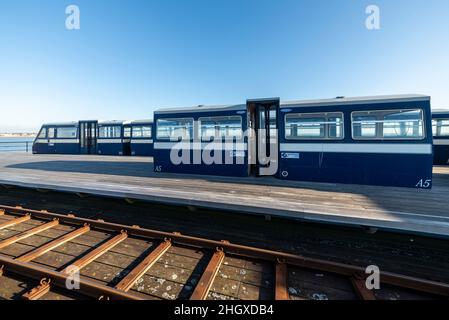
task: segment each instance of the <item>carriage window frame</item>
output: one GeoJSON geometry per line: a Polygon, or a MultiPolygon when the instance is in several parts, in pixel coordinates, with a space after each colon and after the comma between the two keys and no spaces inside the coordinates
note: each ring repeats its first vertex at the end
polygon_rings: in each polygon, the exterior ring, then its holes
{"type": "Polygon", "coordinates": [[[121,139],[123,135],[122,130],[123,129],[121,125],[114,125],[110,124],[112,125],[99,125],[98,128],[98,138],[96,139],[121,139]],[[109,137],[110,136],[102,136],[101,133],[103,128],[116,128],[114,127],[119,128],[118,133],[118,137],[117,135],[115,135],[116,132],[114,131],[114,135],[109,137]]]}
{"type": "Polygon", "coordinates": [[[216,140],[221,141],[226,140],[228,138],[232,137],[233,141],[235,138],[237,141],[241,141],[243,137],[243,119],[241,115],[224,115],[222,116],[218,116],[202,117],[198,118],[197,122],[198,124],[198,138],[203,142],[212,142],[216,140]],[[232,135],[233,136],[220,135],[219,137],[211,136],[204,136],[203,138],[203,133],[202,122],[205,121],[214,121],[214,119],[222,119],[225,118],[238,118],[239,120],[239,127],[240,131],[238,136],[232,135]]]}
{"type": "Polygon", "coordinates": [[[126,139],[130,139],[132,136],[132,127],[130,126],[124,126],[123,131],[123,137],[126,139]]]}
{"type": "Polygon", "coordinates": [[[183,141],[193,141],[193,140],[195,136],[195,122],[193,117],[185,117],[177,118],[163,117],[165,118],[160,118],[156,120],[156,122],[152,124],[157,126],[156,127],[155,132],[156,130],[156,137],[155,137],[157,140],[166,141],[178,142],[183,141]],[[160,137],[159,134],[159,121],[180,121],[178,120],[182,120],[186,122],[191,122],[191,134],[189,138],[183,138],[179,139],[179,136],[176,140],[169,136],[169,137],[163,136],[165,137],[160,137]]]}
{"type": "Polygon", "coordinates": [[[48,127],[47,130],[47,139],[56,139],[56,127],[48,127]],[[50,132],[52,132],[52,135],[50,135],[50,132]]]}
{"type": "Polygon", "coordinates": [[[42,127],[37,136],[37,139],[46,139],[47,137],[47,127],[42,127]]]}
{"type": "Polygon", "coordinates": [[[357,141],[424,141],[427,137],[427,132],[426,119],[424,109],[419,107],[414,108],[398,109],[387,109],[365,110],[355,110],[351,112],[351,134],[352,140],[357,141]],[[385,137],[383,130],[383,124],[385,123],[385,119],[379,121],[379,113],[400,113],[411,112],[414,111],[419,111],[421,115],[420,121],[421,121],[422,137],[385,137]],[[374,116],[378,119],[375,120],[376,126],[376,137],[354,137],[354,113],[367,113],[368,111],[370,116],[374,116]],[[382,136],[378,136],[380,135],[377,124],[382,123],[382,136]],[[376,116],[376,112],[378,113],[376,116]]]}
{"type": "Polygon", "coordinates": [[[445,118],[433,118],[432,121],[432,135],[437,138],[444,137],[449,137],[449,117],[445,118]],[[448,129],[448,133],[446,134],[438,134],[438,126],[441,127],[447,127],[448,129]],[[448,124],[440,125],[438,125],[438,122],[442,122],[447,120],[448,124]],[[434,130],[433,132],[434,125],[434,121],[436,122],[435,126],[437,130],[434,134],[434,130]]]}
{"type": "Polygon", "coordinates": [[[284,137],[286,140],[295,141],[320,140],[325,141],[340,141],[345,139],[345,120],[344,113],[340,111],[332,111],[328,112],[296,112],[288,113],[284,115],[284,137]],[[314,116],[317,118],[323,118],[325,119],[324,123],[325,127],[325,133],[324,137],[299,137],[287,136],[287,117],[294,115],[301,115],[314,116]],[[341,120],[341,137],[329,137],[330,129],[329,118],[338,118],[338,116],[341,120]]]}
{"type": "Polygon", "coordinates": [[[133,125],[131,131],[131,138],[136,139],[151,139],[153,138],[152,133],[152,124],[143,124],[141,125],[133,125]],[[142,134],[143,135],[139,136],[135,136],[135,129],[139,127],[142,134]],[[145,132],[149,132],[149,136],[143,134],[145,132]],[[149,128],[149,130],[144,130],[144,128],[149,128]]]}
{"type": "Polygon", "coordinates": [[[77,139],[78,137],[78,127],[74,125],[72,126],[59,126],[55,128],[55,133],[56,131],[55,138],[58,139],[77,139]],[[70,128],[75,130],[75,136],[67,137],[60,137],[59,134],[59,130],[62,129],[68,129],[66,128],[70,128]]]}

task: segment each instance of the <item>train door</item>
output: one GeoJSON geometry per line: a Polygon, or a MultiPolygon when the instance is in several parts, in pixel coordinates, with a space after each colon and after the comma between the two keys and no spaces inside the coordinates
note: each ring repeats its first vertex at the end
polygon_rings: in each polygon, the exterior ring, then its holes
{"type": "Polygon", "coordinates": [[[83,154],[97,154],[97,143],[98,125],[98,121],[79,121],[80,153],[83,154]]]}
{"type": "Polygon", "coordinates": [[[56,131],[56,127],[48,127],[47,132],[47,152],[51,154],[56,153],[56,131]]]}
{"type": "Polygon", "coordinates": [[[250,100],[247,101],[249,120],[248,149],[249,157],[251,168],[251,174],[258,176],[271,176],[277,174],[279,161],[278,160],[279,149],[278,132],[278,113],[280,102],[279,98],[272,99],[250,100]]]}
{"type": "Polygon", "coordinates": [[[123,130],[123,155],[126,156],[130,156],[131,154],[131,143],[132,133],[132,129],[131,125],[124,125],[123,130]]]}

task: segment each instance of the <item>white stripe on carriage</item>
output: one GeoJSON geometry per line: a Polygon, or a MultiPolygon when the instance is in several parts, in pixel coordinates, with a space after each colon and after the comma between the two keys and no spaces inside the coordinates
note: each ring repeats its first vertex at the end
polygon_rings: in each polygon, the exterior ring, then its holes
{"type": "Polygon", "coordinates": [[[45,144],[51,143],[49,144],[78,144],[79,142],[79,140],[75,139],[49,139],[51,140],[43,139],[38,139],[34,142],[36,143],[45,144]]]}
{"type": "Polygon", "coordinates": [[[227,143],[229,144],[223,143],[213,143],[201,142],[203,143],[195,142],[191,143],[187,142],[154,142],[154,149],[166,149],[170,150],[176,145],[177,148],[182,149],[203,150],[206,146],[210,149],[215,150],[247,150],[247,143],[227,143]]]}
{"type": "Polygon", "coordinates": [[[151,139],[131,139],[131,143],[138,144],[144,144],[153,143],[153,140],[151,139]]]}
{"type": "Polygon", "coordinates": [[[99,139],[98,138],[97,143],[101,144],[99,143],[106,144],[115,144],[119,143],[120,144],[122,143],[122,139],[99,139]]]}
{"type": "Polygon", "coordinates": [[[434,139],[433,142],[434,145],[449,145],[449,139],[434,139]]]}
{"type": "Polygon", "coordinates": [[[361,143],[280,143],[280,152],[318,152],[341,153],[375,153],[398,154],[432,154],[432,144],[393,144],[377,143],[373,144],[361,143]]]}

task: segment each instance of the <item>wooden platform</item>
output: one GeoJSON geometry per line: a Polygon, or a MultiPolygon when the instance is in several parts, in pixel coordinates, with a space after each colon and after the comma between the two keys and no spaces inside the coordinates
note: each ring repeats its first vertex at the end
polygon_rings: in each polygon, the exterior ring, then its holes
{"type": "Polygon", "coordinates": [[[197,206],[223,210],[233,210],[245,213],[282,216],[297,219],[320,222],[373,227],[441,236],[445,237],[449,236],[449,167],[434,167],[434,187],[431,191],[400,188],[328,184],[304,182],[286,182],[271,177],[259,178],[232,178],[190,175],[154,174],[152,160],[148,158],[128,157],[39,155],[33,155],[21,153],[2,153],[0,157],[0,184],[39,189],[44,189],[134,199],[186,206],[197,206]]]}

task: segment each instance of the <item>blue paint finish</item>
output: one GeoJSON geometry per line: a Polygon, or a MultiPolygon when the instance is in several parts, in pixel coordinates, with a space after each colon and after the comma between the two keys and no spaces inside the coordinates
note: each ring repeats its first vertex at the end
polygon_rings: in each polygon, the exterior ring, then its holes
{"type": "MultiPolygon", "coordinates": [[[[288,110],[279,109],[279,142],[284,144],[331,143],[336,145],[344,143],[359,144],[405,144],[409,145],[416,144],[432,144],[430,102],[418,101],[416,102],[376,103],[370,104],[325,106],[313,107],[288,105],[288,110]],[[352,140],[351,113],[355,111],[409,109],[423,109],[425,129],[428,134],[421,140],[352,140]],[[289,113],[314,113],[317,112],[344,112],[344,140],[285,140],[285,115],[289,113]]],[[[349,153],[327,152],[301,152],[299,159],[290,159],[279,157],[279,163],[278,178],[292,180],[375,185],[384,186],[419,187],[424,184],[431,189],[432,171],[432,154],[415,154],[349,153]]]]}
{"type": "Polygon", "coordinates": [[[449,163],[449,146],[447,145],[434,145],[433,147],[434,157],[434,161],[433,163],[437,165],[448,165],[449,163]]]}
{"type": "Polygon", "coordinates": [[[122,142],[114,143],[103,143],[102,144],[101,139],[98,139],[97,149],[99,155],[123,155],[124,149],[124,145],[122,142]]]}
{"type": "MultiPolygon", "coordinates": [[[[245,156],[240,160],[242,164],[237,164],[234,157],[234,164],[206,164],[201,156],[201,162],[193,165],[193,150],[190,150],[190,154],[191,164],[183,164],[177,165],[172,163],[170,159],[170,149],[158,149],[154,148],[154,167],[155,172],[162,172],[212,175],[225,176],[231,176],[244,177],[249,175],[248,152],[246,151],[242,154],[235,154],[236,148],[232,150],[227,150],[221,151],[221,158],[224,163],[225,157],[225,152],[231,153],[235,156],[245,156]]],[[[157,119],[181,118],[193,118],[195,123],[199,118],[204,117],[235,116],[242,116],[242,129],[244,133],[247,128],[246,120],[247,114],[244,108],[241,110],[223,111],[223,110],[196,112],[186,112],[162,114],[155,113],[154,118],[153,135],[154,143],[161,143],[168,142],[170,140],[158,139],[156,135],[157,119]]],[[[244,142],[247,142],[245,137],[244,142]]]]}
{"type": "Polygon", "coordinates": [[[129,142],[124,142],[124,130],[125,126],[123,121],[104,121],[98,123],[97,151],[99,155],[113,155],[120,156],[127,155],[129,147],[129,142]],[[119,131],[117,135],[116,132],[106,131],[104,136],[101,129],[109,127],[118,127],[119,131]]]}
{"type": "MultiPolygon", "coordinates": [[[[50,138],[46,136],[42,138],[36,137],[33,143],[32,150],[33,154],[79,154],[80,150],[79,143],[68,143],[69,140],[74,140],[79,139],[79,133],[78,131],[76,137],[68,138],[55,138],[57,137],[50,138]],[[47,142],[37,142],[42,140],[47,142]]],[[[43,125],[39,133],[43,130],[47,130],[47,134],[49,128],[55,128],[78,127],[74,122],[69,124],[49,125],[43,125]]]]}
{"type": "Polygon", "coordinates": [[[34,143],[33,146],[33,153],[36,154],[79,154],[79,144],[77,143],[61,143],[55,142],[54,144],[42,143],[34,143]]]}
{"type": "MultiPolygon", "coordinates": [[[[279,131],[279,143],[284,145],[293,144],[319,144],[328,143],[336,146],[343,144],[352,146],[373,144],[407,146],[432,144],[430,101],[420,99],[416,101],[374,101],[370,103],[356,103],[339,104],[301,105],[289,104],[281,105],[278,111],[277,123],[279,131]],[[355,111],[392,110],[405,110],[408,109],[422,109],[425,134],[424,139],[380,140],[354,140],[352,136],[351,113],[355,111]],[[308,139],[289,140],[285,139],[285,115],[292,113],[321,113],[323,112],[342,112],[344,119],[344,137],[340,140],[326,140],[308,139]]],[[[369,185],[432,188],[432,154],[377,153],[346,152],[302,152],[288,151],[282,152],[280,148],[278,156],[279,164],[276,176],[281,179],[339,183],[365,184],[369,185]]],[[[176,165],[170,162],[170,150],[155,149],[155,172],[193,173],[227,176],[249,176],[250,168],[248,162],[248,152],[245,152],[244,165],[208,165],[204,164],[176,165]]],[[[248,114],[244,111],[209,111],[197,112],[193,111],[185,112],[181,110],[175,113],[155,113],[155,122],[161,118],[193,118],[196,122],[200,117],[225,116],[241,114],[245,120],[248,114]]],[[[243,130],[247,130],[247,123],[243,120],[243,130]]],[[[156,143],[165,141],[156,139],[156,143]]]]}
{"type": "MultiPolygon", "coordinates": [[[[158,172],[181,173],[186,174],[195,174],[210,175],[227,176],[244,177],[248,176],[247,152],[245,152],[244,164],[206,164],[203,162],[200,164],[184,164],[176,165],[171,162],[170,157],[170,150],[161,150],[155,149],[154,163],[155,171],[158,172]]],[[[194,152],[196,151],[189,150],[190,158],[193,163],[194,152]]],[[[231,150],[220,152],[223,160],[226,152],[233,152],[231,150]]],[[[236,163],[235,157],[233,162],[236,163]]]]}
{"type": "Polygon", "coordinates": [[[154,142],[145,142],[149,140],[153,141],[154,134],[154,130],[153,121],[146,121],[142,120],[140,121],[134,121],[129,124],[131,131],[130,151],[130,155],[135,156],[153,157],[154,153],[154,142]],[[151,137],[147,136],[140,137],[138,136],[136,137],[134,132],[136,127],[151,127],[151,137]]]}
{"type": "Polygon", "coordinates": [[[134,156],[145,156],[152,157],[154,154],[154,144],[152,143],[137,143],[131,142],[131,155],[134,156]]]}
{"type": "MultiPolygon", "coordinates": [[[[307,163],[288,159],[288,160],[283,159],[280,166],[280,178],[292,180],[339,183],[359,184],[384,186],[417,187],[419,183],[423,183],[427,180],[432,180],[432,163],[429,155],[414,155],[411,162],[410,155],[398,154],[335,153],[324,153],[321,162],[317,159],[320,157],[320,153],[308,153],[305,157],[311,160],[307,163]],[[282,172],[289,172],[287,177],[282,176],[282,172]]],[[[431,184],[427,187],[431,188],[431,184]]]]}

